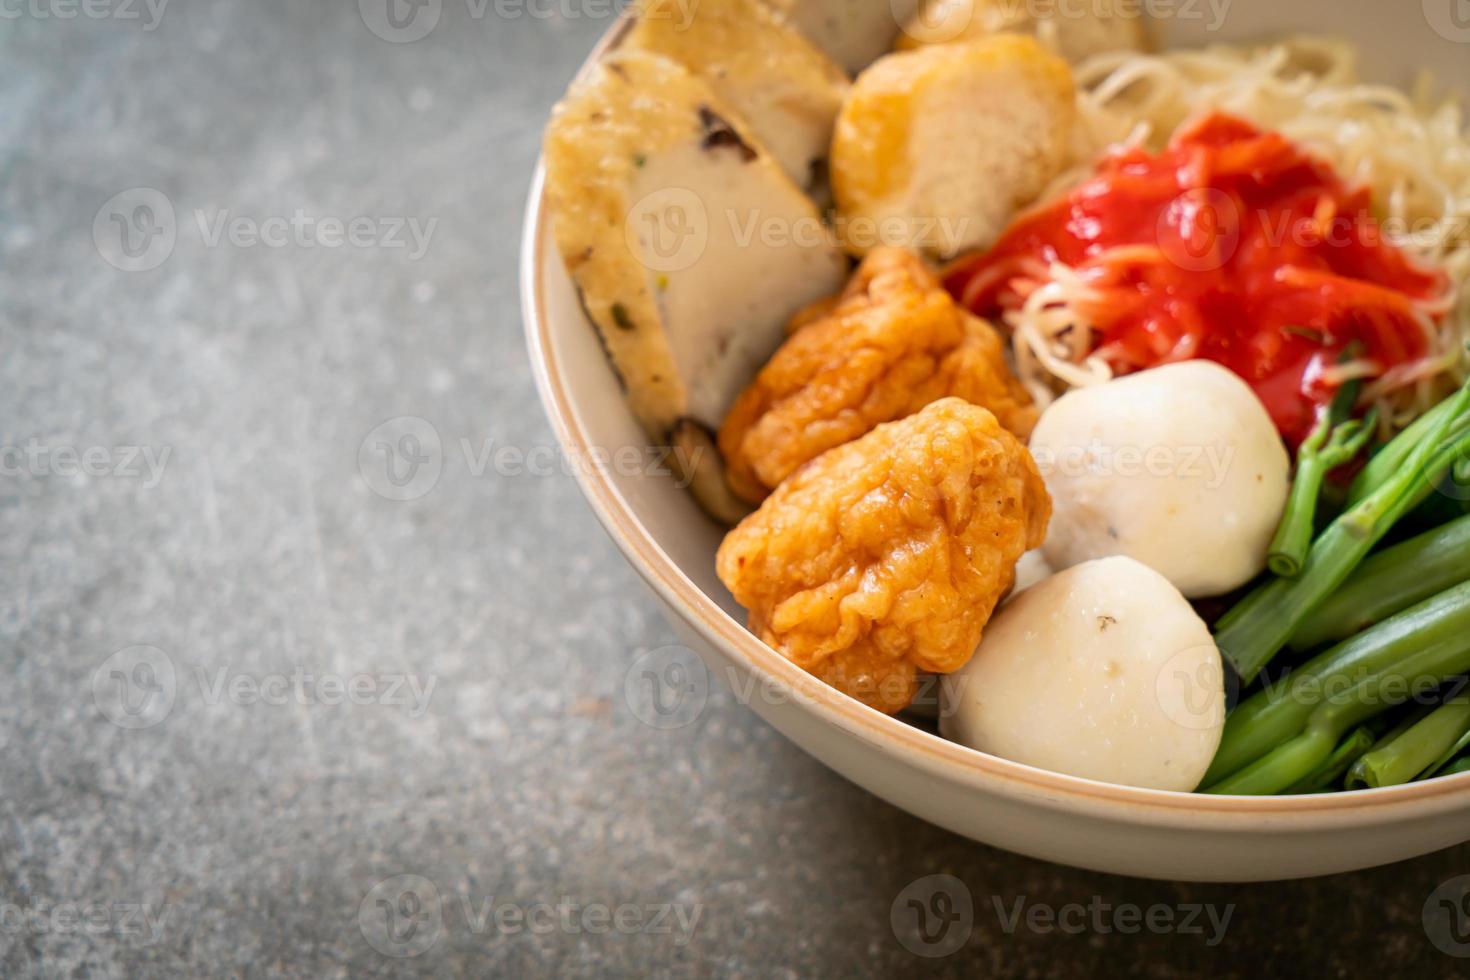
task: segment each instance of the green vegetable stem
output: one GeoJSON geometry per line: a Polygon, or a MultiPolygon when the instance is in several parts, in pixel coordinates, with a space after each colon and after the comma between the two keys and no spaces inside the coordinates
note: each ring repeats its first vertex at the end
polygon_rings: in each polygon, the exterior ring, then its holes
{"type": "Polygon", "coordinates": [[[1470,730],[1470,697],[1461,696],[1446,702],[1424,717],[1407,730],[1375,747],[1354,764],[1348,775],[1347,788],[1392,786],[1407,783],[1426,771],[1438,768],[1437,762],[1448,752],[1452,752],[1470,730]]]}
{"type": "Polygon", "coordinates": [[[1294,795],[1324,792],[1332,788],[1358,759],[1375,745],[1375,736],[1369,727],[1359,727],[1349,734],[1327,760],[1305,779],[1289,788],[1286,792],[1294,795]]]}
{"type": "Polygon", "coordinates": [[[1377,415],[1375,410],[1362,420],[1351,420],[1334,425],[1333,413],[1324,412],[1311,433],[1299,448],[1296,473],[1283,516],[1269,549],[1268,566],[1275,575],[1293,578],[1299,574],[1306,559],[1315,529],[1316,511],[1325,479],[1329,472],[1355,458],[1370,438],[1376,425],[1377,415]]]}
{"type": "Polygon", "coordinates": [[[1306,651],[1350,636],[1462,581],[1470,580],[1470,514],[1368,557],[1336,591],[1302,621],[1287,643],[1293,650],[1306,651]]]}
{"type": "MultiPolygon", "coordinates": [[[[1402,467],[1414,446],[1426,435],[1441,424],[1448,416],[1462,414],[1455,411],[1451,403],[1454,399],[1447,399],[1423,414],[1373,457],[1355,479],[1350,488],[1347,501],[1348,507],[1357,504],[1386,482],[1402,467]]],[[[1460,418],[1449,434],[1453,436],[1470,424],[1470,417],[1460,418]]]]}
{"type": "Polygon", "coordinates": [[[1470,731],[1467,731],[1454,745],[1441,755],[1425,772],[1420,778],[1429,777],[1446,774],[1452,767],[1452,763],[1464,752],[1470,749],[1470,731]]]}
{"type": "MultiPolygon", "coordinates": [[[[1298,578],[1276,578],[1255,590],[1223,617],[1217,627],[1216,642],[1243,682],[1249,684],[1286,644],[1305,619],[1336,590],[1399,519],[1427,496],[1436,481],[1470,449],[1470,432],[1449,440],[1448,435],[1470,408],[1470,383],[1454,394],[1437,424],[1418,436],[1402,466],[1362,500],[1338,517],[1311,546],[1298,578]]],[[[1390,450],[1408,435],[1407,429],[1388,446],[1390,450]]]]}
{"type": "Polygon", "coordinates": [[[1270,794],[1279,793],[1314,775],[1331,757],[1348,730],[1470,669],[1470,583],[1462,583],[1333,647],[1294,670],[1281,685],[1268,686],[1241,704],[1227,719],[1221,743],[1203,783],[1211,793],[1270,794]]]}

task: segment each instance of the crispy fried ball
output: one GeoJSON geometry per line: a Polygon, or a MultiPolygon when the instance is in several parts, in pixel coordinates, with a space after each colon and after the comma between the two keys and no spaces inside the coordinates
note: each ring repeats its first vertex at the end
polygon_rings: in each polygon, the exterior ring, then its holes
{"type": "Polygon", "coordinates": [[[787,340],[730,409],[719,434],[719,447],[726,460],[731,488],[741,497],[756,504],[798,467],[825,451],[863,435],[877,424],[908,416],[941,397],[956,396],[991,410],[1010,432],[1027,439],[1039,413],[1005,361],[1003,340],[991,326],[955,304],[921,260],[904,250],[884,248],[871,253],[840,296],[814,304],[796,315],[787,340]]]}
{"type": "Polygon", "coordinates": [[[1026,448],[987,411],[957,398],[945,398],[902,420],[879,426],[864,436],[821,455],[783,482],[756,512],[727,534],[717,555],[717,574],[748,612],[751,632],[802,668],[879,711],[895,713],[913,700],[917,671],[948,673],[967,663],[996,604],[1011,589],[1019,556],[1042,543],[1051,505],[1040,473],[1026,448]]]}

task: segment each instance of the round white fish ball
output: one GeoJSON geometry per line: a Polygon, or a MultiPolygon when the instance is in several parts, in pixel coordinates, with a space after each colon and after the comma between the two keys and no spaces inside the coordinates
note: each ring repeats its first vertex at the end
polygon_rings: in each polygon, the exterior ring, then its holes
{"type": "Polygon", "coordinates": [[[996,756],[1048,770],[1111,783],[1163,790],[1192,791],[1204,776],[1218,747],[1225,716],[1226,698],[1222,661],[1207,627],[1176,588],[1156,572],[1131,558],[1113,557],[1079,564],[1030,587],[1003,606],[986,628],[979,648],[967,666],[944,679],[940,729],[947,738],[996,756]]]}
{"type": "Polygon", "coordinates": [[[1118,555],[1133,557],[1163,574],[1188,597],[1220,595],[1247,583],[1265,568],[1269,544],[1283,513],[1289,487],[1290,461],[1281,437],[1262,403],[1243,380],[1214,362],[1198,360],[1164,366],[1067,393],[1043,412],[1030,443],[1055,506],[1043,552],[1059,570],[1090,559],[1118,555]]]}

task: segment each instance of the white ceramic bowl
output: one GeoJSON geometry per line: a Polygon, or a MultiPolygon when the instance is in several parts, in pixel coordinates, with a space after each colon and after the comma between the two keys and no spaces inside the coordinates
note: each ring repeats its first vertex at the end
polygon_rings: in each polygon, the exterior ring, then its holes
{"type": "MultiPolygon", "coordinates": [[[[1210,881],[1266,880],[1326,874],[1402,860],[1470,839],[1470,774],[1400,787],[1331,795],[1263,798],[1206,796],[1133,789],[1050,773],[974,751],[872,710],[820,684],[746,631],[742,613],[715,575],[713,557],[722,533],[670,479],[627,466],[577,467],[579,482],[599,520],[652,590],[684,642],[702,658],[712,674],[741,691],[754,691],[749,705],[795,743],[845,777],[916,816],[979,841],[1040,858],[1103,871],[1156,878],[1210,881]]],[[[563,449],[577,460],[647,443],[631,415],[551,240],[539,167],[530,194],[524,237],[522,284],[526,331],[539,389],[563,449]]],[[[1197,19],[1165,21],[1160,32],[1170,44],[1195,44],[1239,40],[1288,31],[1332,31],[1363,44],[1363,73],[1373,79],[1406,85],[1421,66],[1470,93],[1470,23],[1452,18],[1457,0],[1345,5],[1335,0],[1199,0],[1197,19]],[[1225,17],[1213,31],[1213,13],[1224,5],[1225,17]]],[[[615,43],[621,24],[613,28],[593,56],[615,43]]]]}

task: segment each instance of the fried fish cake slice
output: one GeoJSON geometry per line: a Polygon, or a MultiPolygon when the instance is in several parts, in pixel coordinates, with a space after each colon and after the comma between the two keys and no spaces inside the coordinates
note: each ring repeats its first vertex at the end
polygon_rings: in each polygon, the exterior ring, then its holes
{"type": "Polygon", "coordinates": [[[717,573],[749,615],[750,630],[789,660],[838,689],[885,713],[898,712],[912,700],[919,672],[949,673],[968,662],[994,609],[1012,587],[1018,558],[1043,541],[1051,505],[1040,473],[1025,446],[1001,426],[990,412],[952,397],[819,456],[784,482],[759,508],[726,536],[717,554],[717,573]]]}
{"type": "Polygon", "coordinates": [[[742,499],[757,503],[798,467],[827,450],[865,434],[876,425],[906,416],[943,397],[956,396],[989,409],[1010,432],[1025,440],[1039,415],[1028,393],[1006,363],[1003,340],[991,326],[956,305],[921,259],[900,249],[884,248],[868,255],[841,296],[815,304],[797,315],[787,340],[738,399],[720,429],[719,442],[731,487],[742,499]]]}

